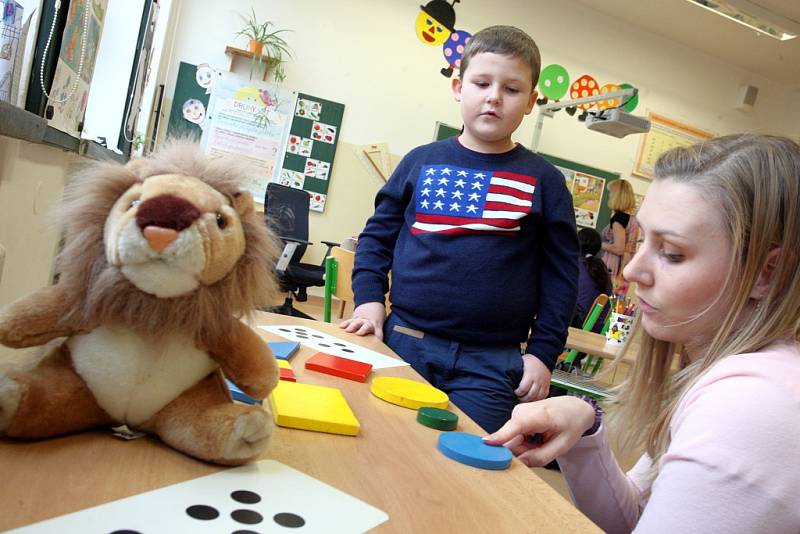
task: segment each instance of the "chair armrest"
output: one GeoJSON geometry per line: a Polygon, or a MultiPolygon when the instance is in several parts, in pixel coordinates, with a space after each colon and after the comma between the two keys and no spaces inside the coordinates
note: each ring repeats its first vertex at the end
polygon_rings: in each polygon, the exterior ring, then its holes
{"type": "Polygon", "coordinates": [[[290,242],[298,244],[313,245],[313,242],[292,237],[286,236],[277,236],[283,241],[290,242]]]}
{"type": "Polygon", "coordinates": [[[284,274],[293,256],[295,251],[301,242],[293,241],[286,244],[276,264],[276,271],[280,274],[284,274]]]}
{"type": "Polygon", "coordinates": [[[340,243],[327,241],[322,240],[321,242],[329,247],[340,246],[340,243]]]}

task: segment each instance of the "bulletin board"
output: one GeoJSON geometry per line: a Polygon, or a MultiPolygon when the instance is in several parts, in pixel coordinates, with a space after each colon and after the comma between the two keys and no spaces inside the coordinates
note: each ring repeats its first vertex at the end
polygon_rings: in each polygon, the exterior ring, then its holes
{"type": "Polygon", "coordinates": [[[328,190],[345,107],[345,105],[299,92],[282,166],[278,182],[284,185],[305,190],[310,193],[310,210],[324,212],[328,190]]]}
{"type": "Polygon", "coordinates": [[[462,128],[457,128],[438,121],[437,121],[435,125],[434,134],[434,141],[438,141],[452,137],[458,136],[461,132],[462,128]]]}
{"type": "Polygon", "coordinates": [[[654,113],[649,113],[648,118],[651,123],[651,129],[642,137],[635,165],[632,173],[643,178],[652,178],[655,164],[660,155],[672,148],[689,146],[713,138],[713,134],[693,127],[654,113]]]}
{"type": "Polygon", "coordinates": [[[577,226],[594,228],[599,232],[608,224],[611,216],[611,211],[607,206],[606,185],[610,182],[620,178],[620,174],[606,171],[539,152],[539,154],[559,169],[565,176],[567,188],[572,194],[577,226]]]}

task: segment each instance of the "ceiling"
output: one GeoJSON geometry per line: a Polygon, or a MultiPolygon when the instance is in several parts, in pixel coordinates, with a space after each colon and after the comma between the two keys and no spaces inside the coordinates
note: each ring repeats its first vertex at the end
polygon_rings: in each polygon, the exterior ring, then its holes
{"type": "MultiPolygon", "coordinates": [[[[588,8],[700,51],[800,92],[800,37],[785,41],[781,41],[762,35],[755,31],[683,0],[577,0],[588,8]]],[[[800,0],[750,0],[750,2],[800,24],[800,0]]]]}

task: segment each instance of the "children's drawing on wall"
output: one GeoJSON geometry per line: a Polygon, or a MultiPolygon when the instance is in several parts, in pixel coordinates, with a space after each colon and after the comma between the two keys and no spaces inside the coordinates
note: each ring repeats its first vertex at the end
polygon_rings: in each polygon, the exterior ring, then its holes
{"type": "Polygon", "coordinates": [[[199,141],[206,124],[210,95],[216,80],[222,75],[222,71],[214,69],[207,63],[197,65],[181,62],[179,66],[168,126],[167,137],[179,137],[199,141]]]}
{"type": "Polygon", "coordinates": [[[451,4],[444,0],[430,0],[427,4],[420,6],[420,11],[416,19],[415,28],[417,37],[425,44],[431,46],[442,46],[442,54],[448,66],[440,70],[441,74],[448,78],[452,76],[454,69],[460,68],[461,58],[465,47],[471,35],[468,31],[455,29],[456,16],[454,6],[461,0],[453,0],[451,4]]]}
{"type": "MultiPolygon", "coordinates": [[[[538,85],[538,90],[541,97],[536,101],[540,105],[546,104],[550,101],[558,102],[568,94],[570,100],[572,100],[617,92],[622,90],[635,88],[630,83],[608,83],[601,85],[591,74],[583,74],[570,84],[570,77],[566,68],[559,64],[548,64],[542,69],[538,85]]],[[[585,103],[564,108],[570,116],[574,115],[579,108],[583,112],[577,119],[584,122],[588,115],[594,111],[599,112],[608,109],[621,108],[630,113],[638,106],[638,93],[622,101],[619,97],[615,97],[590,103],[585,103]]]]}
{"type": "Polygon", "coordinates": [[[107,0],[83,0],[70,3],[66,25],[61,42],[56,69],[49,93],[47,115],[50,126],[76,137],[80,136],[99,43],[101,37],[104,17],[106,12],[107,0]]]}
{"type": "Polygon", "coordinates": [[[573,202],[577,225],[587,227],[596,228],[602,201],[602,197],[605,186],[605,179],[585,173],[559,166],[555,166],[561,171],[565,178],[567,187],[572,194],[573,202]]]}

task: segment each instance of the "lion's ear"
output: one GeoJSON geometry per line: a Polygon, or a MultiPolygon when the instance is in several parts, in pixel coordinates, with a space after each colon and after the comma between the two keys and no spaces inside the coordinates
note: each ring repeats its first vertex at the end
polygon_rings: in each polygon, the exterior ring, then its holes
{"type": "Polygon", "coordinates": [[[254,210],[254,203],[252,195],[248,192],[238,192],[233,195],[232,202],[235,211],[241,216],[245,215],[254,210]]]}

